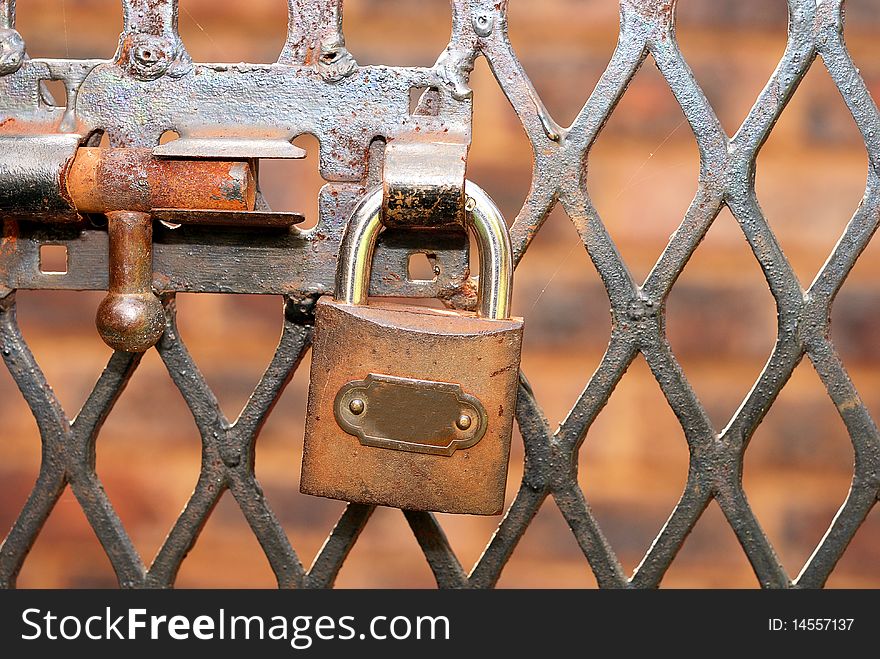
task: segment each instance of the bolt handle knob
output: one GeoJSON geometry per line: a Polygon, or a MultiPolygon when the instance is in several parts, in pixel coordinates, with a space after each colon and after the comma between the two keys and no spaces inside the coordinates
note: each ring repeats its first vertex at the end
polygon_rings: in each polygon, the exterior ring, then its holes
{"type": "Polygon", "coordinates": [[[130,352],[144,352],[155,344],[163,334],[165,327],[165,314],[161,301],[152,291],[152,219],[149,213],[127,211],[108,212],[109,264],[110,268],[108,294],[99,305],[96,317],[96,326],[104,342],[115,350],[130,352]]]}

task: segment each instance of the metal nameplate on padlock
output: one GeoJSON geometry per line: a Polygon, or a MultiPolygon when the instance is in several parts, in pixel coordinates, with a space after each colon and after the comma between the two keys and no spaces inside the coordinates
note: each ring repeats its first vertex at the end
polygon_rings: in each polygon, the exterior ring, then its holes
{"type": "Polygon", "coordinates": [[[396,450],[450,456],[457,450],[470,448],[483,438],[487,425],[486,411],[479,399],[464,392],[458,384],[399,377],[370,373],[365,380],[352,381],[342,387],[336,397],[334,409],[336,419],[341,428],[358,437],[363,445],[396,450]]]}
{"type": "Polygon", "coordinates": [[[362,503],[410,509],[469,514],[499,514],[503,508],[522,340],[522,319],[509,318],[513,263],[507,229],[496,206],[476,185],[466,183],[468,225],[478,239],[481,267],[477,314],[383,302],[366,304],[372,250],[380,230],[381,189],[368,194],[353,214],[341,246],[335,298],[323,297],[317,303],[301,484],[304,493],[362,503]]]}

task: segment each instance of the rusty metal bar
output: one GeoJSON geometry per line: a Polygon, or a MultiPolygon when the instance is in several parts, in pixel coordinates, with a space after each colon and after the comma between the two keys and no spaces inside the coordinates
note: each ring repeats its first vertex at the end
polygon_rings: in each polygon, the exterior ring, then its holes
{"type": "Polygon", "coordinates": [[[103,149],[83,147],[78,149],[66,173],[65,182],[70,199],[77,211],[89,213],[101,213],[114,210],[149,211],[156,208],[181,209],[205,209],[247,211],[255,209],[256,184],[253,169],[249,163],[211,160],[181,160],[155,158],[150,149],[122,148],[103,149]]]}

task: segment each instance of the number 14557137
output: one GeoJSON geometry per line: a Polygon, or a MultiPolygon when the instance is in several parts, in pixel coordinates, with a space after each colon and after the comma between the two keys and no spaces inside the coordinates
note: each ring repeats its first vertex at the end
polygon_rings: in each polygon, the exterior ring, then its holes
{"type": "Polygon", "coordinates": [[[793,618],[788,620],[784,620],[779,618],[771,618],[768,622],[768,629],[771,631],[849,631],[853,628],[854,618],[793,618]]]}

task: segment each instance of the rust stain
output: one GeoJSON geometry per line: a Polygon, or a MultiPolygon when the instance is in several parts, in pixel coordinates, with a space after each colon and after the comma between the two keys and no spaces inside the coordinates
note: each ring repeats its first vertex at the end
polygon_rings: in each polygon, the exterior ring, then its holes
{"type": "Polygon", "coordinates": [[[19,231],[18,221],[10,220],[3,221],[3,234],[0,240],[0,275],[4,280],[8,273],[7,268],[15,254],[17,250],[19,231]]]}
{"type": "Polygon", "coordinates": [[[249,164],[238,161],[187,160],[170,160],[155,158],[150,149],[120,148],[110,149],[80,148],[66,176],[66,187],[75,206],[79,211],[97,213],[115,210],[147,211],[156,208],[198,209],[250,211],[254,209],[256,190],[255,178],[249,164]]]}

